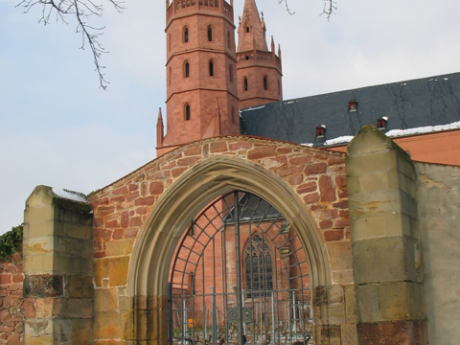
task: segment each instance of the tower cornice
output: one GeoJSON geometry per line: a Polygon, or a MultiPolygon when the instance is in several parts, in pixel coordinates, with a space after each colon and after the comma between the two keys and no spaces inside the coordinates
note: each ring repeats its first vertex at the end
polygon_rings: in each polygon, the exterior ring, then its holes
{"type": "Polygon", "coordinates": [[[236,64],[237,60],[236,56],[233,56],[226,51],[227,50],[217,49],[195,48],[189,50],[185,50],[180,52],[171,53],[171,54],[167,59],[166,66],[168,65],[171,60],[175,57],[192,53],[197,52],[216,53],[220,54],[224,54],[236,64]]]}
{"type": "Polygon", "coordinates": [[[203,91],[208,91],[225,92],[237,98],[237,95],[229,90],[228,89],[218,88],[210,88],[200,87],[197,87],[193,88],[181,91],[172,92],[170,96],[166,98],[166,104],[173,96],[183,94],[189,92],[198,91],[196,90],[203,91]]]}
{"type": "Polygon", "coordinates": [[[223,18],[235,28],[233,14],[233,7],[224,0],[174,0],[172,4],[166,9],[167,22],[166,29],[167,30],[170,24],[176,19],[199,15],[217,17],[223,18]],[[209,6],[211,3],[221,5],[219,6],[209,6]]]}

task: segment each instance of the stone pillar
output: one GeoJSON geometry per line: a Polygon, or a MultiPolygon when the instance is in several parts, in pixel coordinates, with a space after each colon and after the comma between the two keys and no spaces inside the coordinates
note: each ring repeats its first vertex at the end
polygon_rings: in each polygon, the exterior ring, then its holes
{"type": "Polygon", "coordinates": [[[348,154],[346,162],[351,230],[352,250],[358,322],[358,334],[359,344],[427,344],[425,300],[422,283],[423,277],[417,207],[415,196],[415,169],[409,155],[371,124],[363,127],[348,146],[348,154]]]}
{"type": "Polygon", "coordinates": [[[92,288],[93,266],[92,256],[93,252],[93,218],[91,206],[83,194],[50,188],[45,186],[38,186],[27,200],[24,219],[23,262],[24,278],[23,291],[24,295],[25,327],[24,345],[58,344],[75,345],[92,344],[92,316],[93,312],[92,303],[93,292],[92,288]]]}

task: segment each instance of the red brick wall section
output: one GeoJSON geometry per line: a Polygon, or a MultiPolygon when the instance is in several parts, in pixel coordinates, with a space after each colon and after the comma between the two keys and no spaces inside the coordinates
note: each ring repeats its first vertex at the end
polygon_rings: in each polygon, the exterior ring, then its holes
{"type": "Polygon", "coordinates": [[[23,286],[22,253],[17,252],[13,254],[5,260],[0,262],[0,340],[0,344],[17,345],[22,344],[23,334],[23,312],[22,308],[23,300],[23,286]]]}
{"type": "MultiPolygon", "coordinates": [[[[325,241],[348,241],[350,237],[345,162],[345,154],[310,148],[283,142],[239,136],[230,136],[208,139],[192,143],[170,152],[151,162],[109,186],[102,189],[90,197],[94,210],[95,235],[94,252],[97,267],[97,259],[109,256],[117,256],[121,254],[119,250],[110,255],[106,251],[108,242],[132,239],[136,238],[153,206],[164,191],[183,173],[208,157],[215,155],[229,155],[251,161],[266,168],[282,179],[294,189],[303,200],[313,215],[325,241]]],[[[130,255],[132,248],[124,248],[125,255],[130,255]]]]}

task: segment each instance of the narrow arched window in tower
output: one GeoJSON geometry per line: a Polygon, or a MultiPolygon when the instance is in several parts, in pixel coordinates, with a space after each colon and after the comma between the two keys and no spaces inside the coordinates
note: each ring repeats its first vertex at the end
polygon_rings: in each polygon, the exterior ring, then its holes
{"type": "Polygon", "coordinates": [[[212,41],[212,27],[210,26],[208,26],[208,41],[212,41]]]}
{"type": "Polygon", "coordinates": [[[184,69],[184,75],[186,78],[189,77],[190,71],[189,63],[187,62],[185,62],[184,69]]]}
{"type": "Polygon", "coordinates": [[[232,65],[229,65],[229,78],[232,83],[233,80],[233,70],[232,65]]]}
{"type": "Polygon", "coordinates": [[[211,59],[209,62],[209,74],[210,76],[214,76],[213,60],[211,59]]]}
{"type": "Polygon", "coordinates": [[[263,82],[264,86],[264,90],[268,90],[268,87],[267,76],[264,76],[263,82]]]}
{"type": "Polygon", "coordinates": [[[248,81],[246,77],[244,77],[244,91],[247,91],[248,89],[248,81]]]}
{"type": "Polygon", "coordinates": [[[185,121],[189,121],[190,119],[190,108],[189,104],[186,104],[185,107],[185,121]]]}
{"type": "Polygon", "coordinates": [[[246,27],[246,31],[248,34],[250,30],[249,27],[246,27]]]}
{"type": "Polygon", "coordinates": [[[245,262],[246,270],[246,277],[247,291],[252,293],[248,294],[248,298],[255,297],[259,297],[270,296],[271,293],[269,292],[273,290],[273,274],[272,261],[270,249],[267,243],[260,234],[256,233],[249,239],[247,246],[245,262]]]}
{"type": "Polygon", "coordinates": [[[185,27],[184,32],[184,41],[186,44],[189,40],[189,32],[187,27],[185,27]]]}
{"type": "Polygon", "coordinates": [[[229,30],[227,33],[227,40],[228,48],[231,48],[231,36],[229,30]]]}

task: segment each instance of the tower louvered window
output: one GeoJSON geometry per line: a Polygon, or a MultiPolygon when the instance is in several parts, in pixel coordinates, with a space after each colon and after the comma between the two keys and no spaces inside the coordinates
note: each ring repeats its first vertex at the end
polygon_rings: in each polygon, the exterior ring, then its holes
{"type": "Polygon", "coordinates": [[[210,26],[208,26],[208,41],[212,41],[212,27],[210,26]]]}
{"type": "Polygon", "coordinates": [[[189,63],[187,61],[185,64],[185,77],[189,77],[190,71],[189,63]]]}
{"type": "Polygon", "coordinates": [[[184,33],[184,41],[186,44],[189,40],[189,35],[188,28],[185,28],[184,33]]]}
{"type": "Polygon", "coordinates": [[[272,258],[269,246],[257,232],[251,238],[246,250],[246,256],[245,260],[246,270],[246,280],[248,295],[249,298],[254,297],[259,297],[270,296],[270,294],[273,289],[273,277],[272,258]]]}
{"type": "Polygon", "coordinates": [[[186,103],[185,110],[185,120],[188,121],[190,120],[190,106],[187,104],[186,103]]]}
{"type": "Polygon", "coordinates": [[[247,91],[248,89],[248,81],[246,77],[244,77],[244,91],[247,91]]]}
{"type": "Polygon", "coordinates": [[[213,62],[211,59],[209,62],[209,74],[210,76],[214,76],[214,73],[213,62]]]}
{"type": "Polygon", "coordinates": [[[264,86],[264,90],[268,90],[268,85],[267,78],[265,75],[263,80],[264,86]]]}

